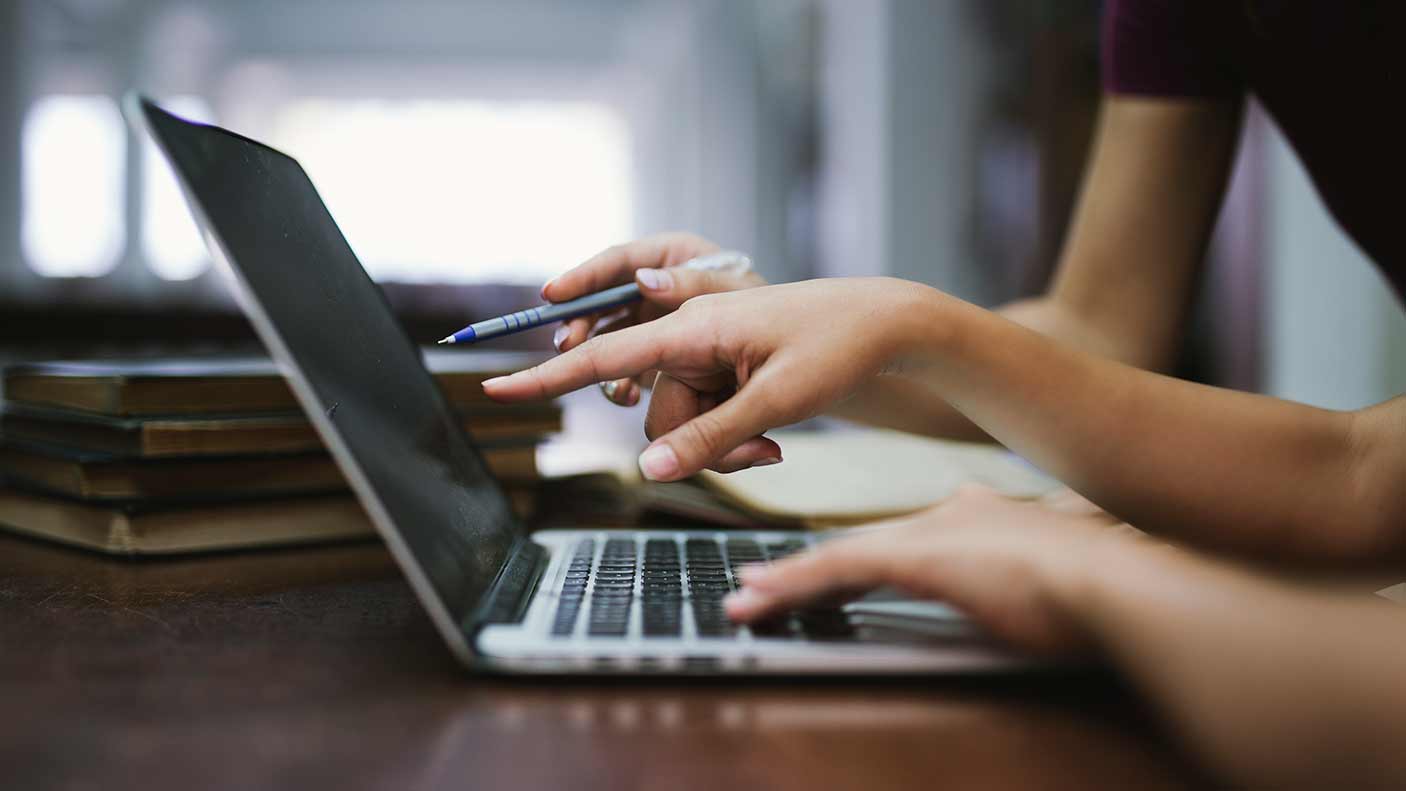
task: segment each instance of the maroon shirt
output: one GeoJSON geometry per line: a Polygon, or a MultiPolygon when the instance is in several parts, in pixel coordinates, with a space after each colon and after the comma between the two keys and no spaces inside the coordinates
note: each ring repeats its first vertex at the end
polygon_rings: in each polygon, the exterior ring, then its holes
{"type": "Polygon", "coordinates": [[[1406,110],[1406,86],[1401,81],[1403,1],[1390,0],[1106,0],[1103,35],[1104,88],[1111,93],[1181,98],[1240,97],[1252,93],[1273,117],[1304,164],[1332,215],[1393,283],[1399,297],[1406,298],[1406,207],[1400,197],[1406,170],[1406,129],[1400,119],[1406,110]]]}

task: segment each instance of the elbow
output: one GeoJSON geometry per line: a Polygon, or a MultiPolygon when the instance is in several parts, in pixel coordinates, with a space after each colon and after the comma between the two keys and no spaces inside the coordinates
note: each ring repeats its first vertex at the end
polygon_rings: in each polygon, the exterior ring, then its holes
{"type": "Polygon", "coordinates": [[[1009,319],[1087,353],[1144,370],[1166,373],[1173,367],[1180,349],[1177,335],[1123,315],[1100,312],[1092,306],[1075,303],[1052,292],[1046,295],[1010,303],[1000,309],[1000,313],[1009,319]]]}

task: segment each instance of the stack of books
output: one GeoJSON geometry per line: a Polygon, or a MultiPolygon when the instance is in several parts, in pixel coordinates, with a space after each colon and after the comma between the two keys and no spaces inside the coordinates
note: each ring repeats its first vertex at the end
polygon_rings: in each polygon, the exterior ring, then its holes
{"type": "MultiPolygon", "coordinates": [[[[0,525],[20,532],[115,554],[151,554],[240,548],[369,537],[373,528],[274,364],[266,358],[216,358],[71,361],[12,366],[3,371],[4,402],[0,407],[0,525]]],[[[528,507],[537,477],[536,448],[562,427],[558,405],[497,406],[483,396],[480,381],[539,363],[540,355],[456,351],[427,353],[426,361],[445,395],[483,451],[487,463],[522,510],[528,507]]]]}

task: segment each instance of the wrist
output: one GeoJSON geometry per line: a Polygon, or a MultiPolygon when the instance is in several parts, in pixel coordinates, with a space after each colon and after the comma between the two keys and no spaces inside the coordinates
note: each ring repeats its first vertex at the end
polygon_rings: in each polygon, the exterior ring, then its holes
{"type": "Polygon", "coordinates": [[[928,364],[929,360],[945,358],[954,348],[962,313],[960,309],[965,303],[935,288],[919,283],[893,278],[878,278],[889,293],[884,301],[890,320],[885,322],[886,334],[883,340],[887,372],[899,372],[928,364]]]}
{"type": "Polygon", "coordinates": [[[1146,585],[1156,585],[1168,575],[1176,573],[1174,567],[1181,550],[1147,537],[1128,525],[1120,524],[1101,529],[1076,551],[1062,553],[1043,569],[1044,590],[1052,607],[1084,633],[1090,643],[1100,648],[1106,647],[1106,634],[1118,628],[1118,613],[1146,592],[1146,585]]]}

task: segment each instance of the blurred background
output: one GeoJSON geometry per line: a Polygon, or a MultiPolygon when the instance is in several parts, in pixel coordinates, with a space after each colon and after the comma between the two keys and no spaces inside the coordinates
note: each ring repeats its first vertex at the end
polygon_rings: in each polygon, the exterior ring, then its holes
{"type": "MultiPolygon", "coordinates": [[[[383,286],[416,340],[428,342],[473,319],[531,304],[542,281],[610,244],[659,230],[687,229],[749,252],[770,280],[881,273],[923,281],[990,306],[1043,288],[1060,247],[1098,110],[1098,1],[1089,0],[0,0],[0,361],[59,356],[249,348],[255,340],[213,271],[165,164],[122,122],[119,97],[136,87],[190,117],[207,119],[283,148],[302,160],[367,269],[383,286]]],[[[1252,106],[1233,183],[1179,374],[1339,408],[1361,406],[1406,390],[1406,327],[1395,299],[1330,219],[1272,124],[1252,106]]],[[[516,341],[546,347],[542,332],[516,341]]]]}

